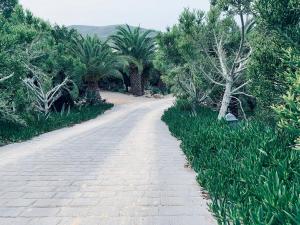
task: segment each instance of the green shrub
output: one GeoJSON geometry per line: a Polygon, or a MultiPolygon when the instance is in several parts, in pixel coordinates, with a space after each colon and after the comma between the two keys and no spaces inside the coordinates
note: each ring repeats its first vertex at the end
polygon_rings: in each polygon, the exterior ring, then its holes
{"type": "Polygon", "coordinates": [[[300,54],[298,53],[296,54],[289,50],[286,56],[285,63],[289,65],[289,69],[283,74],[287,82],[288,86],[288,90],[286,94],[282,98],[282,103],[275,106],[273,108],[277,114],[279,122],[279,127],[294,135],[298,137],[300,136],[300,54]]]}
{"type": "Polygon", "coordinates": [[[217,122],[217,113],[205,108],[198,108],[198,116],[190,117],[190,111],[185,109],[184,104],[171,108],[164,114],[163,119],[169,126],[172,133],[182,141],[182,148],[191,164],[197,173],[197,179],[201,186],[208,191],[212,201],[211,208],[220,224],[247,224],[251,225],[300,224],[300,205],[299,201],[300,191],[299,187],[300,183],[300,167],[299,152],[289,148],[292,138],[286,134],[279,132],[262,122],[251,121],[247,124],[242,122],[234,129],[224,122],[217,122]]]}
{"type": "Polygon", "coordinates": [[[64,113],[59,112],[51,114],[47,120],[43,118],[39,118],[36,116],[26,116],[26,120],[27,126],[21,126],[14,123],[4,122],[0,122],[0,145],[21,141],[27,140],[31,138],[40,134],[64,127],[71,126],[75,124],[95,118],[113,106],[112,104],[102,104],[98,105],[90,106],[85,106],[80,108],[78,107],[70,110],[70,112],[64,113]]]}

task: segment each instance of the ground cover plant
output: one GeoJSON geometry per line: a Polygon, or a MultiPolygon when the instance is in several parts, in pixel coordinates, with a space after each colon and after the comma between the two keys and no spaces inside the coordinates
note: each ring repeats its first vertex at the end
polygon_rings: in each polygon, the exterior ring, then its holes
{"type": "Polygon", "coordinates": [[[260,122],[253,121],[239,124],[238,127],[231,127],[224,121],[217,121],[218,113],[206,108],[197,108],[197,116],[191,116],[190,108],[179,104],[168,110],[162,118],[168,124],[171,131],[182,142],[181,146],[193,168],[198,174],[197,179],[200,185],[207,190],[212,202],[210,207],[220,224],[247,224],[251,225],[274,224],[291,224],[295,225],[300,223],[299,189],[300,181],[300,152],[289,147],[293,138],[289,135],[276,130],[270,125],[260,122]]]}

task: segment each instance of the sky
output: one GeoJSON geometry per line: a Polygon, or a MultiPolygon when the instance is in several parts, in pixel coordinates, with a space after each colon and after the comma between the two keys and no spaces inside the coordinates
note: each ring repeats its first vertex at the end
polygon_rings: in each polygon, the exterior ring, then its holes
{"type": "Polygon", "coordinates": [[[126,23],[135,26],[140,26],[146,28],[159,30],[163,31],[167,27],[176,23],[180,14],[185,7],[199,9],[207,11],[209,8],[209,0],[19,0],[23,7],[30,10],[37,16],[49,21],[53,24],[56,23],[60,25],[91,25],[100,26],[122,24],[126,23]]]}

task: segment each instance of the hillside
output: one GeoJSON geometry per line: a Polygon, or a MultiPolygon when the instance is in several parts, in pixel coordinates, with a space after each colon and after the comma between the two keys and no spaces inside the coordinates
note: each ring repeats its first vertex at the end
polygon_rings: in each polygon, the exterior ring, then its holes
{"type": "MultiPolygon", "coordinates": [[[[106,39],[110,36],[116,33],[116,30],[119,25],[100,26],[95,26],[77,25],[72,25],[68,27],[78,30],[78,32],[85,36],[86,35],[96,35],[100,38],[102,39],[106,39]]],[[[157,31],[153,31],[153,36],[154,36],[158,33],[157,31]]],[[[141,28],[143,31],[147,31],[147,29],[141,28]]],[[[134,28],[133,26],[130,27],[134,28]]]]}

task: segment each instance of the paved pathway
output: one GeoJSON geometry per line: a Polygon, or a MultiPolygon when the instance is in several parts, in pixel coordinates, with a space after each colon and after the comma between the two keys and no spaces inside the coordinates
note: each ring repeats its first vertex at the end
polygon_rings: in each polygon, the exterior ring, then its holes
{"type": "Polygon", "coordinates": [[[195,173],[184,167],[185,159],[179,147],[179,142],[171,136],[166,126],[160,119],[162,112],[172,104],[172,99],[158,100],[119,105],[104,115],[96,119],[71,128],[67,128],[46,134],[25,143],[12,145],[0,148],[0,225],[205,225],[216,224],[206,206],[207,202],[201,196],[201,191],[195,180],[195,173]]]}

